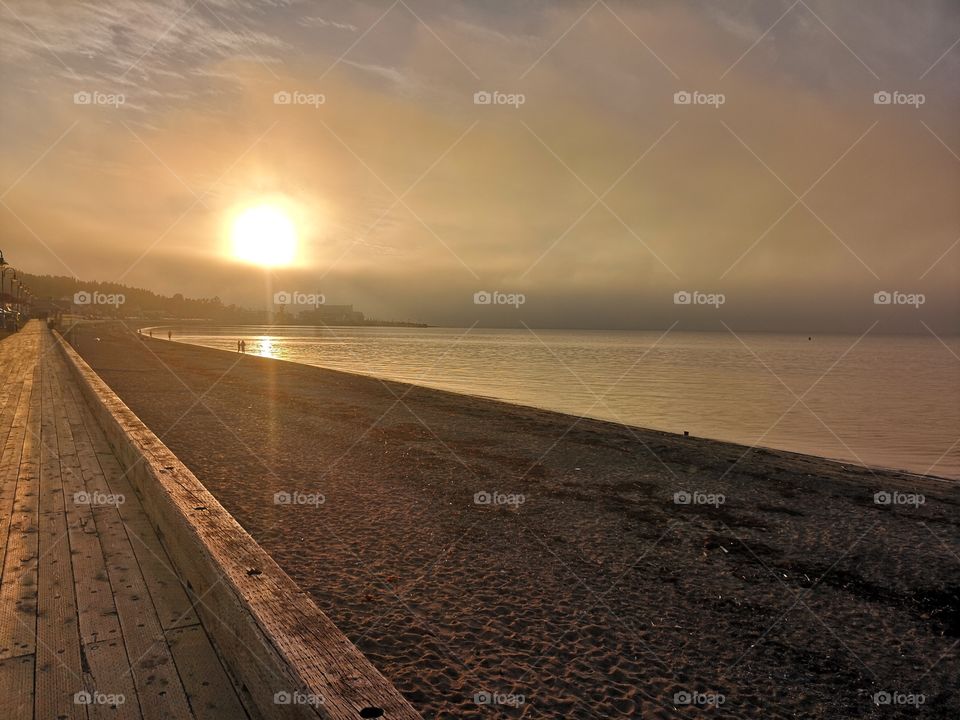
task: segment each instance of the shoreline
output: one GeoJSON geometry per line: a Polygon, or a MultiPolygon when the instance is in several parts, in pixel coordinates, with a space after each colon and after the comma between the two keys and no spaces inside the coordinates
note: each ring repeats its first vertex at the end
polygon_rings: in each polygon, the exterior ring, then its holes
{"type": "Polygon", "coordinates": [[[781,450],[750,449],[718,441],[638,428],[345,372],[179,343],[150,342],[114,325],[75,332],[79,353],[424,716],[488,717],[492,709],[512,717],[668,717],[694,709],[677,706],[677,693],[723,693],[723,713],[741,717],[897,717],[908,708],[877,708],[872,699],[876,692],[923,692],[926,711],[948,715],[960,711],[955,683],[960,661],[953,647],[960,636],[960,589],[949,552],[960,545],[960,495],[953,480],[869,468],[781,450]],[[482,694],[524,695],[525,707],[483,707],[482,694]],[[925,495],[917,506],[875,503],[876,492],[925,495]],[[316,504],[276,504],[276,493],[323,496],[316,504]]]}
{"type": "MultiPolygon", "coordinates": [[[[929,479],[960,486],[960,479],[929,473],[922,473],[903,468],[862,463],[856,460],[796,451],[762,444],[750,445],[729,440],[670,431],[658,428],[630,424],[591,415],[579,415],[545,407],[506,400],[492,396],[463,392],[360,372],[285,359],[249,354],[267,360],[315,368],[328,372],[336,373],[409,387],[415,387],[459,397],[511,407],[526,408],[572,419],[602,423],[617,428],[624,428],[646,433],[660,434],[674,438],[694,440],[743,448],[744,455],[756,449],[838,464],[844,471],[848,466],[875,473],[894,473],[922,479],[929,479]]],[[[176,343],[223,353],[230,357],[238,354],[234,351],[178,340],[169,340],[159,337],[151,338],[146,340],[176,343]]],[[[302,326],[321,328],[325,326],[302,326]]],[[[220,328],[234,326],[214,326],[220,328]]],[[[253,326],[235,326],[241,327],[257,327],[253,326]]]]}

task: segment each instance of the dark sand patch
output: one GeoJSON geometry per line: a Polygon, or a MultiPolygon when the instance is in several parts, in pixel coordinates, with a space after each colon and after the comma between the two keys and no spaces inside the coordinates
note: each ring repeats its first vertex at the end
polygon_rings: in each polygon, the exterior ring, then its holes
{"type": "Polygon", "coordinates": [[[744,447],[584,420],[547,412],[250,356],[138,338],[116,326],[80,329],[74,339],[85,358],[426,717],[612,718],[629,717],[844,718],[959,717],[960,491],[955,483],[775,451],[744,447]],[[878,506],[872,496],[881,489],[924,493],[927,502],[917,508],[878,506]],[[675,704],[675,692],[723,693],[726,702],[716,710],[675,704]],[[482,692],[525,695],[522,707],[477,707],[473,696],[482,692]],[[924,706],[873,705],[879,691],[925,694],[924,706]],[[724,494],[720,507],[674,504],[675,491],[724,494]],[[476,506],[473,495],[482,491],[525,495],[520,505],[476,506]],[[277,492],[323,493],[323,505],[276,505],[277,492]]]}

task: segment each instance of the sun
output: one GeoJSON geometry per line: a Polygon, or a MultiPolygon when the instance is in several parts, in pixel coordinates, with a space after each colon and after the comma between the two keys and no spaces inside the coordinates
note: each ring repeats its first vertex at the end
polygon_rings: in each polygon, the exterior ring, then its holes
{"type": "Polygon", "coordinates": [[[292,264],[296,256],[297,246],[297,235],[294,223],[284,210],[272,204],[262,204],[246,208],[234,219],[231,234],[233,256],[238,260],[266,267],[279,267],[292,264]]]}

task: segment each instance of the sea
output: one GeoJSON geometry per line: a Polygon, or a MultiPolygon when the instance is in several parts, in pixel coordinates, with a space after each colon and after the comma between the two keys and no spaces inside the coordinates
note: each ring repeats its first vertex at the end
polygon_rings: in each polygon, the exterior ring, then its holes
{"type": "Polygon", "coordinates": [[[246,341],[246,353],[382,378],[641,427],[834,458],[860,464],[960,479],[960,339],[929,336],[741,334],[664,331],[632,332],[508,329],[372,327],[172,327],[176,341],[236,352],[238,339],[246,341]]]}

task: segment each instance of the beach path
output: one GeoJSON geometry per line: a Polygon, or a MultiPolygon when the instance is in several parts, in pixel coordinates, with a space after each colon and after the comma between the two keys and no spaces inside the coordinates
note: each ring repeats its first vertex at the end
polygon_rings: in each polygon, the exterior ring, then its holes
{"type": "Polygon", "coordinates": [[[4,719],[59,718],[245,718],[249,717],[147,516],[55,345],[56,339],[37,321],[31,321],[22,331],[0,343],[0,609],[0,693],[4,719]]]}

